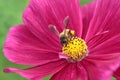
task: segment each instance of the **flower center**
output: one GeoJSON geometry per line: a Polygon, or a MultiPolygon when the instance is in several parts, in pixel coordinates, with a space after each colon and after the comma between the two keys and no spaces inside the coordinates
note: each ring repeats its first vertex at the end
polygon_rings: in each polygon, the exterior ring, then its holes
{"type": "Polygon", "coordinates": [[[87,54],[87,47],[86,42],[82,39],[76,36],[75,34],[76,34],[74,30],[66,29],[64,29],[63,32],[61,32],[59,36],[61,41],[62,47],[62,53],[66,55],[72,59],[72,60],[77,61],[83,59],[87,54]]]}
{"type": "Polygon", "coordinates": [[[64,45],[63,44],[62,51],[63,53],[70,57],[74,60],[80,60],[86,56],[87,54],[87,46],[84,40],[80,38],[76,37],[71,37],[73,38],[68,39],[67,43],[64,45]]]}

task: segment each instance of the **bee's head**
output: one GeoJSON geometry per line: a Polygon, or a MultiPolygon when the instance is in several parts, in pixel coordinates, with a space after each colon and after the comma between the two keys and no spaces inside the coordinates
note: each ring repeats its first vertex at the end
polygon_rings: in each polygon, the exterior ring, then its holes
{"type": "Polygon", "coordinates": [[[66,45],[68,41],[68,40],[65,36],[61,36],[60,39],[62,45],[66,45]]]}

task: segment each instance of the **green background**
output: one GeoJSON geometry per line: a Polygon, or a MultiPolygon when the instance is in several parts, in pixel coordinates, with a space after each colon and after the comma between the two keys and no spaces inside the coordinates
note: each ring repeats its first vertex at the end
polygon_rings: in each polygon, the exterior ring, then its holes
{"type": "MultiPolygon", "coordinates": [[[[0,80],[28,80],[24,78],[23,78],[17,74],[13,73],[15,74],[7,74],[3,72],[3,69],[6,67],[15,67],[20,68],[24,68],[27,66],[17,65],[8,61],[4,56],[2,51],[4,42],[6,37],[6,33],[7,34],[10,27],[15,25],[23,23],[22,22],[22,13],[25,8],[28,4],[29,1],[27,0],[0,0],[0,80]]],[[[90,1],[91,0],[81,0],[81,4],[84,4],[90,1]]],[[[42,79],[45,80],[49,80],[49,77],[44,78],[46,79],[42,79]]],[[[114,78],[113,80],[115,80],[114,78]]]]}

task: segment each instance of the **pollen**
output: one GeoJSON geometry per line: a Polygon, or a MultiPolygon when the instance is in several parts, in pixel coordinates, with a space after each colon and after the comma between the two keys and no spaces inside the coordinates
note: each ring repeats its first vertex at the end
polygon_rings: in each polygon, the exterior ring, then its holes
{"type": "Polygon", "coordinates": [[[74,60],[79,60],[83,58],[87,55],[87,46],[84,40],[80,38],[76,37],[72,37],[72,38],[68,40],[67,44],[63,45],[62,50],[62,52],[74,60]]]}

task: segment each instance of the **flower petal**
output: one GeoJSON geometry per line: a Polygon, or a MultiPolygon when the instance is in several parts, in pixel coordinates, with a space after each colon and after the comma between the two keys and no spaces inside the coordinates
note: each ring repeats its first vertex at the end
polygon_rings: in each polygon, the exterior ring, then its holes
{"type": "MultiPolygon", "coordinates": [[[[57,51],[56,49],[55,51],[55,48],[53,48],[52,49],[52,44],[50,48],[47,43],[42,42],[29,31],[26,26],[22,25],[18,25],[20,26],[16,26],[10,29],[10,31],[7,37],[7,39],[4,46],[4,51],[5,55],[9,60],[18,64],[31,65],[38,65],[46,63],[52,61],[58,60],[59,58],[59,56],[57,51]]],[[[57,49],[57,46],[56,48],[57,49]]]]}
{"type": "MultiPolygon", "coordinates": [[[[95,68],[95,71],[98,73],[96,74],[100,73],[101,74],[95,77],[99,77],[100,75],[100,79],[96,79],[95,80],[101,80],[101,79],[104,80],[110,80],[110,75],[111,77],[112,75],[111,71],[112,72],[113,72],[119,67],[120,55],[120,35],[117,35],[100,44],[95,47],[90,48],[89,51],[89,55],[84,59],[83,63],[86,64],[88,63],[89,67],[86,67],[88,65],[85,65],[86,69],[89,71],[89,72],[89,74],[94,74],[96,73],[94,71],[90,71],[89,70],[93,67],[94,69],[91,70],[94,70],[95,68]],[[105,75],[108,76],[109,76],[109,77],[105,77],[105,75]],[[94,73],[91,73],[93,72],[94,72],[94,73]],[[104,73],[106,74],[103,74],[104,73]]],[[[95,78],[91,79],[92,80],[94,80],[94,79],[95,78]]],[[[92,75],[93,77],[95,76],[93,75],[92,75]]]]}
{"type": "Polygon", "coordinates": [[[82,10],[83,24],[83,32],[82,30],[83,34],[82,32],[82,38],[85,39],[89,26],[91,20],[92,20],[94,12],[96,6],[96,2],[94,1],[92,2],[91,2],[81,7],[82,9],[80,10],[82,10]]]}
{"type": "Polygon", "coordinates": [[[111,77],[109,76],[112,76],[112,72],[113,72],[119,67],[120,55],[120,34],[117,35],[112,37],[105,41],[99,44],[98,42],[97,44],[95,40],[100,39],[102,39],[99,37],[104,36],[104,37],[108,34],[110,33],[105,33],[107,34],[102,34],[95,37],[96,38],[98,38],[92,41],[94,42],[91,43],[90,41],[91,45],[89,45],[89,54],[83,61],[84,66],[85,66],[87,71],[89,71],[88,73],[91,77],[92,75],[91,80],[110,80],[111,77]],[[96,76],[94,76],[94,74],[99,74],[96,76]],[[89,65],[89,67],[86,66],[89,65]],[[92,71],[89,70],[91,69],[92,71]],[[93,46],[92,44],[92,43],[93,43],[93,46]]]}
{"type": "Polygon", "coordinates": [[[54,75],[52,77],[50,80],[59,80],[57,79],[62,80],[76,80],[76,64],[72,63],[69,63],[67,66],[54,75]]]}
{"type": "Polygon", "coordinates": [[[114,77],[118,80],[120,80],[120,66],[114,73],[114,77]]]}
{"type": "Polygon", "coordinates": [[[98,65],[102,65],[107,67],[111,67],[109,68],[113,71],[118,67],[120,58],[120,35],[117,35],[104,42],[100,44],[93,48],[94,47],[91,48],[90,46],[89,51],[89,55],[84,59],[87,59],[89,61],[94,61],[92,62],[98,65]]]}
{"type": "Polygon", "coordinates": [[[46,76],[51,75],[57,72],[67,65],[67,64],[66,60],[59,60],[57,61],[51,62],[43,65],[37,66],[35,67],[22,70],[14,68],[8,68],[4,69],[4,72],[9,73],[13,72],[17,73],[26,78],[28,78],[32,80],[34,80],[39,78],[40,79],[46,76]]]}
{"type": "Polygon", "coordinates": [[[25,11],[24,14],[23,18],[24,17],[25,17],[24,20],[26,26],[27,24],[28,29],[38,38],[39,38],[40,41],[48,44],[46,45],[50,47],[51,47],[52,44],[52,47],[56,48],[58,48],[56,47],[61,48],[61,46],[59,36],[55,36],[57,35],[55,34],[47,27],[48,28],[45,27],[46,23],[39,23],[41,18],[37,18],[39,17],[35,15],[36,14],[32,12],[34,11],[30,10],[32,9],[28,7],[25,11]],[[42,24],[44,27],[41,27],[42,24]]]}
{"type": "Polygon", "coordinates": [[[43,34],[51,35],[50,31],[48,27],[50,24],[51,26],[51,24],[56,26],[59,32],[62,32],[64,28],[63,26],[63,22],[66,17],[69,16],[70,18],[70,23],[68,28],[75,30],[77,33],[77,35],[81,35],[82,29],[82,18],[79,4],[78,0],[43,0],[45,1],[41,0],[30,0],[30,4],[26,10],[25,11],[23,15],[23,19],[25,24],[30,26],[28,26],[33,33],[38,36],[42,33],[43,34]]]}
{"type": "Polygon", "coordinates": [[[39,78],[40,77],[36,77],[29,80],[43,80],[39,78]]]}
{"type": "Polygon", "coordinates": [[[87,71],[86,70],[83,65],[79,62],[77,65],[77,80],[89,80],[88,77],[87,71]]]}
{"type": "MultiPolygon", "coordinates": [[[[86,80],[111,80],[112,74],[112,72],[108,70],[101,68],[103,67],[98,67],[92,63],[90,62],[85,61],[85,62],[82,63],[82,64],[86,70],[87,71],[88,79],[86,80]]],[[[99,61],[98,63],[100,64],[99,61]]]]}
{"type": "Polygon", "coordinates": [[[111,77],[109,76],[112,76],[112,72],[113,72],[119,67],[120,55],[120,35],[117,35],[104,42],[100,44],[92,49],[90,47],[89,51],[89,55],[85,58],[84,59],[82,63],[84,64],[84,68],[85,66],[88,72],[89,71],[88,73],[91,77],[92,75],[91,80],[110,80],[111,77]],[[99,73],[98,75],[94,77],[94,74],[96,74],[99,73]],[[89,67],[86,66],[89,65],[89,67]],[[91,69],[92,71],[89,70],[91,69]],[[105,76],[106,74],[106,78],[105,76]]]}
{"type": "MultiPolygon", "coordinates": [[[[89,53],[91,55],[97,54],[98,55],[98,52],[100,55],[104,54],[104,55],[106,54],[107,55],[107,54],[113,54],[113,55],[117,55],[115,53],[120,53],[120,34],[116,35],[116,36],[112,37],[107,40],[101,43],[101,44],[95,43],[95,41],[91,42],[94,43],[93,45],[92,44],[87,46],[89,46],[89,53]],[[95,46],[96,45],[96,46],[95,46]],[[105,54],[104,53],[105,53],[105,54]]],[[[99,36],[95,38],[99,38],[99,36]]]]}
{"type": "Polygon", "coordinates": [[[106,38],[105,36],[104,39],[100,40],[96,40],[98,41],[102,42],[101,43],[106,40],[110,38],[111,37],[112,37],[117,34],[120,33],[119,25],[120,23],[120,0],[95,0],[97,1],[96,3],[95,12],[91,22],[90,23],[89,29],[86,36],[86,41],[88,41],[96,35],[106,33],[104,32],[109,32],[109,33],[106,38]]]}

